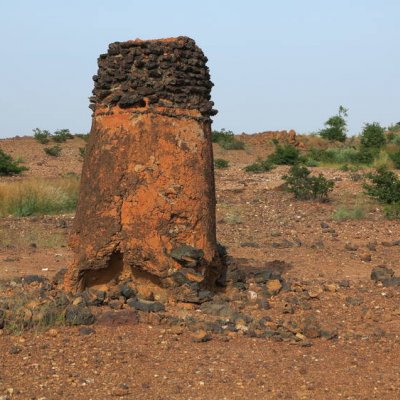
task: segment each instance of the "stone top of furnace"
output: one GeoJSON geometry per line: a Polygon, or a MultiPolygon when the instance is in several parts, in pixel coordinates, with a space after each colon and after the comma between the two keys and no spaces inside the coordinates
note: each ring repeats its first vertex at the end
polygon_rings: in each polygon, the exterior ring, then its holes
{"type": "Polygon", "coordinates": [[[206,65],[207,59],[194,40],[186,37],[152,40],[135,40],[111,43],[107,53],[99,56],[98,63],[98,73],[93,78],[95,85],[90,107],[94,112],[118,106],[122,109],[164,107],[168,109],[186,109],[199,111],[202,117],[207,119],[216,114],[210,94],[213,84],[210,80],[209,70],[206,65]]]}

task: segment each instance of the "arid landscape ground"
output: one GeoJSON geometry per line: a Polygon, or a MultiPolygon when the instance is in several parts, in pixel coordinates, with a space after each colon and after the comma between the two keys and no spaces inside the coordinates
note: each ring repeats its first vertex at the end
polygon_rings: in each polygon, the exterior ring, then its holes
{"type": "MultiPolygon", "coordinates": [[[[281,278],[290,285],[277,288],[264,307],[251,302],[258,289],[250,283],[243,295],[250,300],[243,307],[271,328],[272,336],[249,334],[248,326],[221,333],[207,333],[207,341],[196,340],[196,332],[171,324],[164,324],[149,314],[147,321],[128,313],[121,319],[100,318],[89,328],[62,326],[9,333],[0,330],[0,399],[102,399],[106,398],[143,399],[400,399],[400,323],[399,286],[386,287],[370,279],[373,267],[384,265],[400,276],[400,226],[398,222],[386,219],[380,206],[363,195],[362,182],[350,171],[341,171],[333,167],[316,167],[312,169],[335,181],[335,187],[328,203],[294,200],[293,195],[282,190],[282,177],[289,169],[281,165],[269,172],[252,175],[242,169],[259,157],[264,157],[274,149],[267,136],[244,136],[245,150],[226,150],[215,144],[214,157],[228,160],[230,164],[227,169],[216,169],[218,241],[224,245],[241,270],[251,275],[271,264],[280,266],[281,278]],[[355,206],[364,208],[363,218],[346,220],[334,218],[335,209],[355,206]]],[[[68,265],[72,256],[67,243],[74,215],[70,214],[18,217],[6,216],[0,219],[0,291],[10,293],[24,275],[38,274],[49,278],[68,265]]],[[[86,142],[77,137],[64,143],[60,158],[46,155],[41,144],[28,137],[0,140],[0,147],[15,158],[22,158],[29,169],[19,177],[1,177],[1,183],[41,178],[52,179],[81,174],[82,160],[79,150],[86,142]]],[[[201,314],[197,309],[181,310],[181,317],[186,313],[201,314]]],[[[237,304],[240,309],[244,303],[239,298],[237,304]]],[[[309,138],[299,139],[307,145],[309,138]]]]}

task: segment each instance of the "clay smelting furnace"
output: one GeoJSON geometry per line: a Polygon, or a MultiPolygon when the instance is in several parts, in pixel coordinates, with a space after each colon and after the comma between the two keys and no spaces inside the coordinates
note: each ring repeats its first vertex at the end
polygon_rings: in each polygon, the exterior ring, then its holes
{"type": "Polygon", "coordinates": [[[75,291],[90,287],[102,287],[126,281],[135,289],[146,297],[164,301],[172,297],[178,300],[196,302],[206,298],[223,270],[216,240],[215,211],[215,192],[211,135],[211,116],[216,114],[210,96],[212,85],[204,54],[191,38],[179,37],[170,39],[118,42],[110,45],[107,54],[100,54],[98,74],[93,77],[95,84],[90,107],[93,111],[92,125],[84,161],[78,205],[70,242],[75,255],[65,280],[66,287],[75,291]]]}

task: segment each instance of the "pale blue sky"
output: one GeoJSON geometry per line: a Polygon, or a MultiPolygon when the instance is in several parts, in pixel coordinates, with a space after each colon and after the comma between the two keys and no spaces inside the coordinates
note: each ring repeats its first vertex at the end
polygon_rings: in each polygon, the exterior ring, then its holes
{"type": "Polygon", "coordinates": [[[327,118],[336,112],[340,104],[349,108],[349,124],[351,133],[358,133],[364,122],[378,121],[384,125],[400,121],[400,0],[394,0],[249,0],[245,1],[225,0],[178,1],[112,0],[0,0],[0,74],[1,80],[0,103],[0,137],[29,134],[34,127],[49,129],[68,128],[77,133],[90,130],[90,113],[88,101],[93,85],[91,78],[97,71],[97,56],[106,51],[110,42],[138,38],[157,38],[184,35],[194,38],[207,56],[214,87],[212,96],[219,113],[214,119],[214,129],[227,128],[239,133],[244,131],[250,133],[267,130],[295,129],[301,133],[320,129],[327,118]]]}

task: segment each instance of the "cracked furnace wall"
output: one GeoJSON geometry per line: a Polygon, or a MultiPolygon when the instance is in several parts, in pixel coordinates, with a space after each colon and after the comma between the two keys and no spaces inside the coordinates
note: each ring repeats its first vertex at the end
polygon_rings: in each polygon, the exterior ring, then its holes
{"type": "Polygon", "coordinates": [[[143,41],[139,40],[111,44],[107,54],[100,55],[98,74],[94,76],[95,86],[91,100],[93,119],[84,162],[78,206],[70,241],[75,257],[69,268],[65,283],[68,288],[78,291],[87,287],[109,285],[131,277],[133,286],[152,287],[159,297],[167,298],[171,294],[184,301],[195,301],[211,287],[221,272],[221,264],[217,249],[215,219],[215,193],[211,136],[211,116],[216,113],[210,100],[211,82],[205,56],[192,39],[180,37],[169,39],[143,41]]]}

